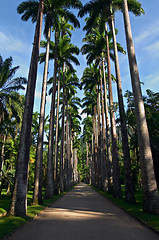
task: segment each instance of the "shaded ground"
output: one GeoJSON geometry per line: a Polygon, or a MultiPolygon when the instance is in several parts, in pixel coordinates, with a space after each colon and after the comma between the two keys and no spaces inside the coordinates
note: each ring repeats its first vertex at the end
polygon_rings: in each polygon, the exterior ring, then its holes
{"type": "Polygon", "coordinates": [[[8,240],[30,240],[34,239],[39,240],[135,240],[159,240],[159,236],[153,232],[145,226],[141,224],[126,213],[120,209],[108,200],[96,192],[91,188],[85,184],[81,183],[63,197],[57,201],[51,206],[43,211],[32,221],[26,224],[9,237],[8,240]]]}

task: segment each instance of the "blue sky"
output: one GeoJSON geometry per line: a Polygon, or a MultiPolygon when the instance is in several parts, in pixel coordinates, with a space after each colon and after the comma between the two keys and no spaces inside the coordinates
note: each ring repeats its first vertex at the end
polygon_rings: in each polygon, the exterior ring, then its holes
{"type": "MultiPolygon", "coordinates": [[[[159,19],[159,0],[140,0],[145,11],[145,15],[138,17],[136,17],[130,14],[131,25],[139,70],[140,77],[140,81],[144,83],[142,87],[143,93],[144,95],[146,89],[150,89],[155,92],[159,92],[159,19]]],[[[17,75],[26,77],[27,79],[30,61],[35,24],[34,26],[31,21],[25,22],[22,21],[16,11],[17,6],[23,1],[20,0],[7,0],[1,1],[0,16],[0,53],[4,59],[10,56],[13,56],[13,66],[19,65],[20,69],[18,70],[17,75]]],[[[120,53],[119,57],[123,90],[123,94],[127,90],[131,90],[131,83],[127,55],[121,55],[120,53]]],[[[117,38],[117,40],[124,48],[126,50],[125,36],[122,13],[117,12],[115,17],[116,27],[119,31],[117,38]]],[[[34,110],[39,111],[43,68],[43,64],[41,64],[38,69],[37,85],[36,89],[34,110]]],[[[82,28],[84,25],[84,19],[80,19],[81,24],[81,28],[72,33],[72,42],[80,47],[82,46],[82,39],[84,35],[82,28]]],[[[76,68],[79,79],[86,65],[85,57],[80,54],[79,59],[81,65],[76,68]]],[[[53,66],[50,62],[49,77],[52,77],[53,73],[53,66]]],[[[113,83],[114,101],[116,101],[116,87],[113,83]]],[[[49,97],[47,97],[48,102],[47,105],[47,114],[49,113],[50,103],[49,97]]],[[[112,72],[114,75],[114,66],[112,62],[112,72]]],[[[82,93],[80,92],[77,94],[82,97],[82,93]]],[[[84,0],[81,2],[85,3],[88,1],[84,0]]]]}

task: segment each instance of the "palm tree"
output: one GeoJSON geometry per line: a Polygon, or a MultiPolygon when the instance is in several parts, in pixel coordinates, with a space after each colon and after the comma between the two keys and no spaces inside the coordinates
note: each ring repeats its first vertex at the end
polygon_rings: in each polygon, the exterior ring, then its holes
{"type": "MultiPolygon", "coordinates": [[[[135,202],[135,198],[131,169],[131,163],[129,146],[128,141],[128,136],[125,118],[125,113],[123,100],[122,89],[120,73],[120,70],[118,56],[116,38],[114,23],[114,13],[117,9],[120,10],[122,9],[122,1],[112,1],[109,6],[108,18],[108,22],[109,22],[113,37],[114,51],[116,77],[118,96],[119,107],[120,119],[121,126],[122,140],[122,146],[124,158],[125,180],[125,200],[128,202],[133,203],[135,202]]],[[[129,11],[130,11],[136,15],[140,15],[143,11],[140,6],[141,4],[135,0],[136,1],[128,1],[129,3],[129,11]]]]}
{"type": "Polygon", "coordinates": [[[59,68],[58,80],[57,95],[57,99],[56,116],[56,128],[55,141],[55,145],[54,162],[54,193],[57,194],[58,192],[58,144],[59,128],[59,113],[60,97],[60,89],[61,73],[59,68]]]}
{"type": "MultiPolygon", "coordinates": [[[[131,202],[135,202],[133,187],[131,173],[131,165],[129,149],[128,142],[127,132],[124,115],[124,107],[122,93],[121,83],[118,58],[116,42],[114,25],[113,16],[114,10],[118,9],[121,10],[121,7],[122,1],[114,0],[108,1],[98,0],[93,2],[86,4],[80,12],[81,15],[88,11],[91,12],[91,17],[89,18],[85,27],[85,29],[90,29],[94,23],[95,22],[95,18],[100,15],[102,20],[102,22],[107,22],[105,21],[109,20],[113,34],[114,50],[115,61],[115,65],[117,81],[118,96],[119,102],[119,107],[121,124],[122,136],[122,140],[124,157],[125,175],[125,179],[126,195],[125,197],[126,201],[131,202]]],[[[133,12],[134,14],[139,15],[141,14],[141,10],[140,3],[136,1],[128,1],[129,5],[129,10],[133,12]]]]}
{"type": "Polygon", "coordinates": [[[75,15],[68,11],[68,8],[72,7],[74,8],[78,8],[78,9],[82,6],[81,1],[77,0],[73,2],[69,0],[67,1],[56,1],[54,5],[53,6],[54,11],[53,12],[53,16],[55,20],[54,24],[55,34],[55,43],[54,70],[54,74],[53,91],[52,96],[51,111],[50,116],[51,114],[50,121],[49,141],[48,161],[48,165],[47,169],[48,169],[47,177],[46,192],[46,197],[50,199],[53,195],[53,164],[52,160],[53,152],[54,127],[55,109],[55,98],[56,90],[57,70],[57,58],[58,40],[60,28],[60,21],[59,16],[64,17],[65,20],[70,22],[74,24],[74,27],[78,27],[80,26],[79,22],[75,16],[75,15]]]}
{"type": "MultiPolygon", "coordinates": [[[[113,111],[113,99],[111,82],[111,78],[110,59],[109,46],[108,33],[106,28],[106,47],[107,51],[106,52],[107,56],[108,76],[109,97],[110,109],[111,129],[112,136],[113,160],[113,177],[114,183],[113,181],[114,195],[117,197],[121,197],[121,190],[119,180],[119,171],[118,156],[117,139],[115,123],[115,117],[113,111]]],[[[93,37],[93,41],[91,39],[91,45],[87,44],[86,43],[83,47],[83,53],[88,53],[87,57],[88,59],[88,61],[92,61],[95,58],[100,58],[101,53],[103,53],[103,49],[105,41],[103,41],[103,35],[101,39],[101,36],[98,37],[99,34],[98,31],[93,29],[93,34],[98,34],[93,37]],[[94,50],[90,52],[90,49],[94,50]],[[94,52],[94,54],[91,53],[94,52]]],[[[122,50],[123,51],[121,47],[120,50],[122,50]]],[[[89,17],[88,22],[90,19],[89,17]]],[[[99,20],[98,23],[96,24],[99,24],[99,20]]]]}
{"type": "MultiPolygon", "coordinates": [[[[79,84],[79,80],[76,75],[76,73],[73,73],[72,75],[71,71],[68,71],[67,73],[66,92],[66,138],[65,157],[65,172],[64,170],[65,176],[64,180],[65,184],[65,186],[66,190],[69,186],[70,188],[72,177],[72,172],[71,155],[70,143],[72,136],[72,131],[75,131],[75,129],[79,124],[77,119],[81,120],[81,118],[78,113],[78,107],[81,107],[80,100],[77,96],[76,98],[77,91],[77,87],[79,84]]],[[[78,132],[78,129],[76,129],[76,133],[78,132]]],[[[77,174],[78,173],[74,174],[77,175],[77,174]]]]}
{"type": "Polygon", "coordinates": [[[15,182],[14,189],[10,206],[9,210],[9,214],[14,215],[21,216],[26,215],[27,207],[26,202],[27,204],[27,190],[28,168],[29,156],[30,142],[31,126],[33,109],[34,99],[35,88],[37,72],[38,61],[40,44],[40,40],[42,27],[42,23],[44,6],[44,0],[40,0],[39,3],[38,13],[33,46],[32,55],[29,72],[27,89],[26,93],[23,120],[20,139],[18,159],[17,164],[15,182]]]}
{"type": "Polygon", "coordinates": [[[107,92],[107,85],[106,80],[105,65],[105,61],[102,53],[102,63],[103,73],[104,89],[105,108],[105,116],[106,132],[106,136],[107,156],[106,167],[106,171],[107,181],[104,187],[104,189],[108,190],[108,192],[111,192],[112,186],[111,180],[112,158],[110,143],[110,137],[109,116],[108,109],[107,92]]]}
{"type": "Polygon", "coordinates": [[[9,116],[10,112],[12,114],[17,112],[16,107],[17,104],[20,103],[20,96],[17,91],[22,89],[23,90],[25,89],[23,85],[27,83],[27,81],[25,78],[21,77],[14,77],[14,76],[16,72],[19,68],[19,66],[13,67],[12,69],[12,64],[13,60],[11,56],[4,61],[1,55],[0,58],[0,123],[1,125],[5,117],[9,116]]]}
{"type": "Polygon", "coordinates": [[[26,79],[22,77],[14,77],[14,76],[16,72],[19,68],[19,66],[13,67],[12,69],[12,61],[13,61],[12,57],[6,58],[8,59],[3,60],[2,56],[0,56],[0,122],[1,136],[0,136],[3,140],[2,141],[2,148],[0,156],[0,183],[1,185],[2,171],[4,163],[4,150],[7,134],[8,136],[8,131],[11,126],[12,124],[12,128],[15,120],[19,125],[20,123],[23,110],[22,104],[22,99],[23,99],[18,92],[18,90],[23,90],[25,89],[23,85],[27,83],[26,79]],[[12,120],[14,117],[15,119],[14,121],[12,120]]]}
{"type": "Polygon", "coordinates": [[[93,144],[92,138],[93,132],[93,127],[92,116],[89,116],[87,113],[87,117],[83,119],[82,124],[84,125],[83,130],[83,134],[82,136],[84,140],[84,142],[86,142],[87,159],[87,168],[89,165],[89,173],[88,171],[87,169],[86,181],[87,183],[92,184],[94,179],[93,180],[94,176],[94,172],[93,155],[93,151],[92,151],[94,147],[93,144]],[[90,155],[90,159],[89,157],[90,155]]]}
{"type": "Polygon", "coordinates": [[[108,77],[108,81],[109,99],[110,113],[111,127],[112,145],[112,153],[113,171],[113,192],[115,197],[117,198],[121,198],[122,196],[121,188],[120,183],[120,174],[118,154],[117,139],[116,126],[115,121],[115,117],[113,109],[113,98],[112,87],[111,72],[110,63],[109,44],[107,31],[107,27],[105,23],[106,40],[107,54],[107,59],[108,77]]]}
{"type": "Polygon", "coordinates": [[[131,30],[130,20],[129,18],[127,0],[122,0],[123,8],[123,12],[125,28],[126,39],[130,70],[132,87],[133,89],[135,108],[135,112],[137,124],[138,142],[139,146],[140,162],[142,178],[143,192],[144,201],[143,202],[143,207],[144,211],[152,213],[159,214],[159,199],[156,181],[154,172],[152,154],[150,144],[149,136],[146,119],[144,105],[142,97],[138,69],[137,65],[135,52],[131,30]]]}
{"type": "MultiPolygon", "coordinates": [[[[74,55],[78,55],[79,51],[78,47],[71,44],[71,41],[69,37],[67,36],[62,36],[64,37],[59,37],[58,47],[57,54],[59,61],[59,67],[63,66],[62,67],[63,75],[62,73],[63,83],[63,89],[65,89],[65,66],[73,72],[74,70],[72,65],[71,62],[77,65],[79,65],[79,61],[77,59],[74,55]]],[[[61,148],[62,146],[61,150],[62,154],[60,155],[61,159],[61,169],[60,171],[61,191],[63,191],[63,164],[62,166],[64,155],[64,144],[63,146],[64,140],[64,128],[65,110],[64,112],[65,107],[63,108],[63,112],[62,131],[61,138],[62,136],[61,148]]],[[[55,44],[51,42],[51,44],[50,51],[51,49],[50,58],[54,58],[55,44]]],[[[65,102],[64,99],[63,100],[63,107],[64,105],[65,106],[65,102]]],[[[65,94],[63,94],[63,98],[66,98],[65,97],[65,94]]]]}
{"type": "Polygon", "coordinates": [[[93,123],[94,141],[93,139],[94,145],[94,152],[93,156],[94,166],[94,180],[93,182],[96,187],[99,183],[99,177],[98,170],[100,170],[98,163],[98,144],[97,117],[97,95],[98,97],[97,90],[99,82],[99,72],[96,64],[92,64],[92,66],[88,67],[84,70],[83,75],[81,79],[83,87],[84,87],[85,93],[86,98],[83,99],[84,102],[85,100],[84,106],[88,106],[87,107],[88,112],[85,113],[93,113],[93,123]],[[90,102],[91,104],[91,110],[90,107],[90,102]],[[85,92],[89,91],[88,92],[88,93],[85,92]]]}
{"type": "MultiPolygon", "coordinates": [[[[43,138],[44,118],[45,107],[46,89],[47,74],[48,62],[48,54],[47,52],[47,57],[45,63],[44,73],[43,84],[42,96],[41,103],[39,125],[39,134],[37,145],[36,165],[35,175],[34,190],[33,199],[33,203],[35,204],[42,202],[42,196],[40,193],[40,177],[41,173],[40,172],[40,168],[42,160],[43,142],[43,138]]],[[[23,14],[22,16],[22,20],[27,21],[30,17],[33,23],[36,21],[38,12],[38,1],[25,1],[20,4],[17,9],[18,11],[18,13],[23,14]]],[[[49,50],[49,45],[51,30],[50,22],[49,21],[48,40],[48,52],[49,50]]],[[[46,5],[45,7],[46,10],[46,5]]],[[[46,4],[46,0],[45,3],[46,4]]]]}
{"type": "Polygon", "coordinates": [[[61,54],[61,58],[63,66],[63,103],[62,110],[63,108],[62,117],[62,127],[61,144],[61,148],[60,165],[60,191],[63,192],[63,171],[64,153],[64,133],[65,115],[65,63],[67,68],[68,66],[72,71],[73,69],[73,67],[70,62],[72,62],[76,64],[77,65],[79,65],[79,63],[77,59],[73,54],[79,54],[79,50],[77,46],[73,46],[73,44],[70,44],[69,38],[65,37],[64,36],[63,41],[66,41],[67,44],[64,44],[63,47],[61,54]]]}

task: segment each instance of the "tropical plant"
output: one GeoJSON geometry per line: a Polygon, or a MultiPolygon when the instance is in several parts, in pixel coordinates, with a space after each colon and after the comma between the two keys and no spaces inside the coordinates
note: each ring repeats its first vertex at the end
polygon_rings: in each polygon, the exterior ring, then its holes
{"type": "Polygon", "coordinates": [[[28,168],[29,159],[30,145],[30,140],[31,128],[33,108],[34,100],[35,88],[37,72],[38,59],[39,55],[40,41],[42,25],[43,12],[44,6],[44,0],[39,0],[39,4],[36,27],[33,46],[31,62],[30,63],[30,68],[28,78],[28,82],[26,94],[25,99],[25,103],[23,119],[21,133],[18,158],[16,172],[15,183],[10,206],[9,210],[9,214],[14,215],[23,216],[21,215],[26,215],[27,209],[27,190],[28,168]]]}
{"type": "Polygon", "coordinates": [[[131,30],[130,20],[129,17],[127,0],[122,0],[123,11],[125,30],[126,37],[127,47],[129,62],[132,86],[133,90],[135,107],[135,112],[137,124],[138,141],[139,147],[140,161],[142,181],[143,191],[143,210],[152,213],[159,214],[159,198],[157,186],[155,176],[153,165],[152,151],[151,151],[149,135],[146,119],[145,110],[143,101],[142,96],[138,70],[135,52],[131,30]]]}

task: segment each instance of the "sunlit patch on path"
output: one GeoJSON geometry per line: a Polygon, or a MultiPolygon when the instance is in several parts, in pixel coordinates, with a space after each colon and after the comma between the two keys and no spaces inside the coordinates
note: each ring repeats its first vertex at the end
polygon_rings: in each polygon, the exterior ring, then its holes
{"type": "Polygon", "coordinates": [[[32,221],[21,228],[12,235],[8,240],[30,240],[34,239],[39,240],[135,240],[142,240],[140,239],[149,240],[158,240],[159,236],[143,225],[131,217],[108,200],[96,192],[91,188],[85,184],[81,183],[63,197],[57,201],[51,206],[47,208],[43,211],[32,221]]]}

